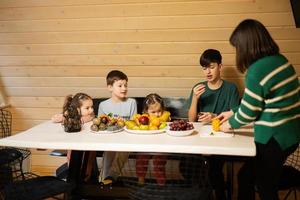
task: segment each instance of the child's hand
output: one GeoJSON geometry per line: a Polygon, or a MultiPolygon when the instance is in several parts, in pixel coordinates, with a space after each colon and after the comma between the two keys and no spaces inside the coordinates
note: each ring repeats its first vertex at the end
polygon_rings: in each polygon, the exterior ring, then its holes
{"type": "Polygon", "coordinates": [[[62,113],[58,114],[54,114],[56,115],[52,116],[51,121],[55,123],[59,123],[63,122],[63,120],[64,118],[62,113]]]}
{"type": "Polygon", "coordinates": [[[205,86],[206,85],[201,84],[197,85],[196,88],[195,86],[193,90],[193,94],[198,100],[199,98],[205,91],[205,86]]]}
{"type": "Polygon", "coordinates": [[[215,116],[215,114],[208,112],[201,112],[198,116],[198,121],[201,122],[207,123],[211,122],[211,121],[215,116]]]}

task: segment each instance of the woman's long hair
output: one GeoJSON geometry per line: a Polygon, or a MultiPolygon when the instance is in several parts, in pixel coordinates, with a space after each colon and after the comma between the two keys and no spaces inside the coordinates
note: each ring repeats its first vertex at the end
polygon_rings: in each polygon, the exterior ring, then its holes
{"type": "Polygon", "coordinates": [[[65,102],[63,108],[63,115],[64,117],[63,124],[65,132],[79,132],[81,129],[82,122],[81,121],[81,114],[80,109],[82,105],[82,102],[86,100],[92,100],[92,99],[89,95],[82,93],[78,93],[73,96],[72,95],[68,95],[65,100],[65,102]]]}
{"type": "Polygon", "coordinates": [[[232,33],[230,37],[230,44],[236,48],[236,64],[239,71],[243,73],[249,68],[251,64],[252,64],[259,59],[264,57],[279,54],[279,48],[264,25],[258,21],[253,19],[246,19],[239,24],[232,33]]]}

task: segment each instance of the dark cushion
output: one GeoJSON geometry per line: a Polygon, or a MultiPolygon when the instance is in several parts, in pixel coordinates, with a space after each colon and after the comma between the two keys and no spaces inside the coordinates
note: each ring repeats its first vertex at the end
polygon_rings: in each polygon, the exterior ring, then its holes
{"type": "MultiPolygon", "coordinates": [[[[170,111],[172,120],[173,119],[187,119],[188,110],[186,98],[178,97],[167,97],[165,98],[164,99],[163,97],[166,108],[166,110],[170,111]]],[[[102,101],[107,100],[107,98],[94,98],[93,101],[93,106],[95,114],[98,115],[98,111],[99,105],[102,101]]],[[[137,111],[138,113],[142,113],[143,109],[143,102],[145,98],[146,97],[134,97],[137,103],[137,111]]]]}

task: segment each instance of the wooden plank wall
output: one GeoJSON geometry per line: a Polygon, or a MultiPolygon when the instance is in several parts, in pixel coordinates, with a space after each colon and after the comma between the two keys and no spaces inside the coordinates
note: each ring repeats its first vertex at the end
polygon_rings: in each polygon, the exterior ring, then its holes
{"type": "MultiPolygon", "coordinates": [[[[188,96],[191,87],[197,82],[205,78],[198,64],[199,56],[206,48],[216,48],[222,52],[224,66],[223,77],[237,83],[241,92],[243,88],[243,75],[238,73],[235,67],[235,55],[234,50],[229,44],[228,39],[235,26],[242,20],[246,18],[256,18],[264,23],[280,46],[281,50],[295,66],[298,74],[300,74],[300,29],[296,29],[294,22],[289,0],[87,0],[83,1],[77,0],[0,0],[0,82],[1,92],[12,106],[14,133],[27,129],[50,118],[54,114],[60,112],[65,95],[81,91],[89,94],[94,97],[106,97],[110,94],[106,91],[105,76],[111,69],[119,69],[125,72],[129,77],[130,96],[144,96],[151,92],[156,92],[164,96],[188,96]]],[[[33,151],[31,166],[34,171],[44,174],[50,174],[65,159],[57,158],[51,158],[47,156],[48,151],[33,151]]]]}

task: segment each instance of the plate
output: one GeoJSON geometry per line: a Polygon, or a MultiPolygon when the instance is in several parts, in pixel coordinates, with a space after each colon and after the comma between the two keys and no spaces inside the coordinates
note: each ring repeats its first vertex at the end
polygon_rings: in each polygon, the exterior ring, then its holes
{"type": "Polygon", "coordinates": [[[166,131],[166,129],[152,130],[135,130],[127,129],[127,127],[124,127],[124,130],[129,133],[135,134],[146,135],[158,134],[162,133],[166,131]]]}
{"type": "Polygon", "coordinates": [[[168,131],[166,131],[168,135],[177,137],[181,137],[190,135],[196,130],[194,129],[182,131],[173,131],[169,129],[166,130],[168,131]]]}
{"type": "Polygon", "coordinates": [[[124,130],[124,128],[120,128],[122,129],[118,129],[113,131],[103,130],[105,131],[94,131],[90,129],[90,132],[100,134],[107,134],[116,133],[124,130]]]}

